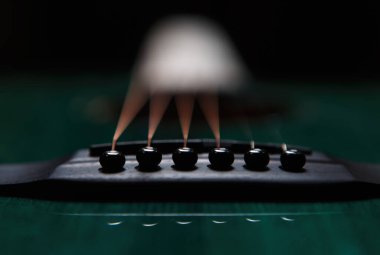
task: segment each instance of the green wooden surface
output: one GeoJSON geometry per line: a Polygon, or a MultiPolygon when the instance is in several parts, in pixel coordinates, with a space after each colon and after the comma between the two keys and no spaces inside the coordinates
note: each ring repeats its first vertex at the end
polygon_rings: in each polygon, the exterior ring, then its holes
{"type": "MultiPolygon", "coordinates": [[[[323,203],[260,203],[256,202],[236,203],[83,203],[34,200],[0,197],[0,254],[210,254],[380,254],[380,248],[380,200],[376,199],[362,201],[323,203]]],[[[127,74],[81,74],[33,75],[24,73],[0,77],[0,115],[2,119],[0,127],[0,161],[4,163],[47,159],[57,157],[93,143],[109,141],[117,118],[115,112],[126,90],[128,79],[127,74]]],[[[259,121],[222,122],[222,138],[245,140],[252,136],[255,140],[265,142],[284,142],[308,146],[347,159],[366,162],[380,162],[379,110],[380,104],[378,97],[380,90],[375,84],[358,82],[350,84],[325,83],[259,82],[252,91],[266,102],[280,102],[287,105],[290,110],[286,115],[270,116],[259,121]]],[[[157,133],[157,138],[180,138],[179,123],[164,120],[157,133]]],[[[128,140],[145,138],[147,120],[139,118],[122,138],[128,140]]],[[[192,128],[191,137],[210,137],[211,133],[205,123],[192,128]]]]}

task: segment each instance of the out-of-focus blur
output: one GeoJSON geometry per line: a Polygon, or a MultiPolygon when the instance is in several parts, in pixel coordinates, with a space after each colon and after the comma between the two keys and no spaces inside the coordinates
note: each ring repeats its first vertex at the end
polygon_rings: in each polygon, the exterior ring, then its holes
{"type": "Polygon", "coordinates": [[[157,24],[149,35],[135,71],[133,74],[133,79],[145,86],[152,92],[181,93],[187,93],[225,91],[230,91],[236,89],[243,81],[247,76],[245,68],[242,63],[227,35],[215,24],[203,18],[187,16],[179,16],[168,19],[157,24]]]}

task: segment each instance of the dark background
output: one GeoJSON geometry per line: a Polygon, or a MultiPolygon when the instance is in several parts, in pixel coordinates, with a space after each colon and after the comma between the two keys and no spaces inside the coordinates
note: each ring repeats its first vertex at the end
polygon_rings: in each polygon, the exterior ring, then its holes
{"type": "Polygon", "coordinates": [[[0,66],[2,71],[39,69],[48,70],[129,70],[135,60],[140,44],[149,28],[156,21],[168,15],[181,13],[205,15],[219,22],[228,32],[237,46],[248,66],[257,77],[328,78],[350,79],[357,78],[371,79],[379,77],[380,71],[380,44],[379,31],[380,27],[379,8],[374,2],[359,1],[355,2],[313,1],[296,2],[282,1],[259,1],[247,3],[240,3],[235,1],[215,3],[183,3],[171,4],[162,2],[153,4],[149,1],[120,2],[112,1],[52,1],[36,0],[32,1],[0,0],[0,66]]]}

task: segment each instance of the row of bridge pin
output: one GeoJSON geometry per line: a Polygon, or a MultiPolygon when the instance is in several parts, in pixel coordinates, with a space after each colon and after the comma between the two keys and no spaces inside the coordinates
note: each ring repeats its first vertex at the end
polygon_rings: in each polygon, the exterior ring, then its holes
{"type": "MultiPolygon", "coordinates": [[[[286,145],[282,144],[282,152],[280,156],[281,167],[285,170],[289,170],[296,171],[302,169],[306,162],[306,157],[301,151],[293,149],[288,150],[286,145]]],[[[153,170],[158,167],[162,159],[162,154],[154,147],[144,147],[139,150],[136,155],[136,158],[139,164],[139,169],[144,170],[153,170]]],[[[212,168],[216,170],[220,169],[221,170],[231,168],[234,161],[234,153],[230,150],[226,148],[214,148],[210,150],[208,157],[212,168]]],[[[251,149],[244,154],[244,160],[247,168],[257,170],[265,170],[270,160],[269,154],[264,150],[259,148],[255,148],[252,141],[251,149]]],[[[198,161],[198,154],[191,148],[184,147],[176,149],[172,156],[175,168],[180,169],[193,169],[198,161]]],[[[123,169],[125,162],[125,157],[121,152],[114,150],[104,152],[100,157],[99,161],[104,171],[109,172],[117,172],[123,169]]]]}

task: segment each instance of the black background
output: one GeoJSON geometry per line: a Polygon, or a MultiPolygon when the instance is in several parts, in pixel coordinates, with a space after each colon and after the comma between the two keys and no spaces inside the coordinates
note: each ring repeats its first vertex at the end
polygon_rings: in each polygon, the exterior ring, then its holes
{"type": "Polygon", "coordinates": [[[369,79],[380,76],[380,43],[379,32],[380,26],[379,9],[375,2],[359,1],[355,2],[317,1],[292,2],[288,1],[257,1],[241,3],[235,1],[215,3],[208,2],[192,3],[179,2],[174,4],[161,2],[139,1],[120,2],[112,1],[50,1],[36,0],[32,1],[0,0],[0,66],[2,71],[39,69],[48,70],[107,70],[129,69],[134,62],[141,42],[152,24],[163,17],[173,14],[196,14],[206,16],[220,23],[232,38],[247,65],[257,77],[273,77],[346,78],[350,79],[356,77],[369,79]]]}

